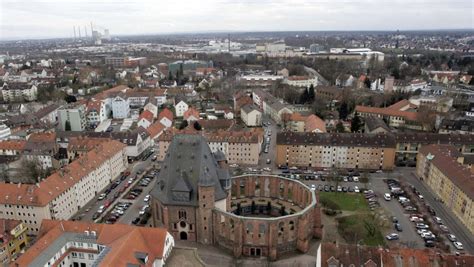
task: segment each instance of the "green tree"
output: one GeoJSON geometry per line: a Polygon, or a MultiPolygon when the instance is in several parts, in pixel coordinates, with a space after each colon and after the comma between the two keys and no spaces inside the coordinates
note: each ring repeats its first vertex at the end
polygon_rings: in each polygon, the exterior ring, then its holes
{"type": "Polygon", "coordinates": [[[69,120],[66,120],[65,125],[65,131],[71,131],[71,124],[69,120]]]}
{"type": "Polygon", "coordinates": [[[183,120],[178,129],[183,130],[181,129],[185,129],[188,125],[188,121],[187,120],[183,120]]]}
{"type": "Polygon", "coordinates": [[[358,132],[360,131],[363,124],[361,118],[357,115],[355,115],[351,122],[351,132],[358,132]]]}
{"type": "Polygon", "coordinates": [[[339,107],[338,112],[339,110],[339,119],[344,120],[346,120],[348,116],[349,113],[348,106],[347,102],[342,102],[340,106],[339,107]]]}
{"type": "Polygon", "coordinates": [[[198,121],[195,121],[193,125],[194,129],[198,131],[202,130],[202,126],[200,125],[198,121]]]}
{"type": "Polygon", "coordinates": [[[336,125],[336,132],[341,133],[345,132],[345,129],[341,121],[339,121],[336,125]]]}
{"type": "Polygon", "coordinates": [[[315,97],[315,91],[314,86],[315,85],[311,84],[308,91],[308,95],[309,99],[311,102],[314,101],[315,97]]]}
{"type": "Polygon", "coordinates": [[[299,103],[302,104],[308,103],[310,99],[308,90],[309,89],[305,88],[300,96],[300,98],[299,103]]]}

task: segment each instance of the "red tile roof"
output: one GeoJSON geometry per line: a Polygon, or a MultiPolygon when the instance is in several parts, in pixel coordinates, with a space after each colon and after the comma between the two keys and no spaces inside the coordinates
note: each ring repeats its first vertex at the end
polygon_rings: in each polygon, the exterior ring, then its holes
{"type": "Polygon", "coordinates": [[[171,121],[173,121],[173,116],[174,118],[173,112],[167,108],[164,109],[159,113],[158,118],[159,121],[163,118],[165,117],[169,119],[171,121]]]}
{"type": "Polygon", "coordinates": [[[22,205],[41,206],[45,206],[79,181],[98,166],[123,149],[127,146],[113,139],[102,144],[65,167],[65,168],[54,173],[42,181],[38,185],[28,184],[12,184],[0,183],[0,204],[22,205]]]}
{"type": "Polygon", "coordinates": [[[26,141],[22,140],[10,140],[6,141],[1,141],[0,144],[0,150],[10,150],[23,151],[25,147],[26,143],[26,141]]]}
{"type": "Polygon", "coordinates": [[[308,132],[313,132],[317,129],[318,129],[322,132],[326,132],[326,125],[324,120],[313,114],[306,118],[305,125],[305,131],[308,132]]]}
{"type": "Polygon", "coordinates": [[[388,108],[384,108],[370,107],[357,105],[355,109],[355,111],[359,113],[363,113],[378,114],[384,116],[391,116],[402,117],[410,121],[417,121],[417,112],[402,111],[394,109],[388,108]]]}
{"type": "Polygon", "coordinates": [[[143,111],[140,115],[138,119],[140,121],[141,119],[145,119],[150,122],[153,122],[153,118],[154,116],[152,112],[148,110],[144,110],[146,111],[143,111]]]}
{"type": "Polygon", "coordinates": [[[470,169],[464,166],[457,161],[457,159],[460,155],[458,151],[455,146],[449,145],[425,145],[421,147],[419,153],[422,155],[426,156],[430,154],[433,158],[431,160],[431,164],[435,166],[442,173],[447,177],[462,191],[468,196],[472,199],[474,199],[474,173],[471,172],[470,169]]]}
{"type": "Polygon", "coordinates": [[[183,118],[186,120],[192,116],[196,119],[199,119],[199,112],[195,109],[193,107],[189,107],[188,110],[185,111],[183,115],[183,118]]]}
{"type": "Polygon", "coordinates": [[[83,234],[87,231],[96,233],[97,243],[109,248],[109,251],[100,262],[100,266],[127,266],[127,264],[132,264],[138,266],[153,266],[154,260],[159,259],[163,257],[167,232],[166,228],[158,228],[140,227],[122,224],[98,224],[86,222],[70,221],[43,220],[38,237],[38,241],[14,262],[20,266],[28,266],[60,237],[65,233],[79,233],[83,234]],[[148,260],[146,264],[140,263],[136,257],[135,253],[143,253],[148,256],[148,260]]]}
{"type": "Polygon", "coordinates": [[[161,134],[166,127],[162,124],[160,124],[162,123],[158,121],[149,126],[146,130],[150,136],[151,138],[155,138],[161,134]]]}

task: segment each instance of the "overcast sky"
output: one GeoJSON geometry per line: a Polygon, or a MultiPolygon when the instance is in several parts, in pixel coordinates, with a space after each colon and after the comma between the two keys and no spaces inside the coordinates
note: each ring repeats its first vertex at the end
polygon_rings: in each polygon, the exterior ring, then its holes
{"type": "Polygon", "coordinates": [[[98,27],[110,29],[111,34],[137,34],[224,31],[251,31],[358,30],[461,29],[474,29],[473,19],[474,15],[473,0],[295,0],[134,0],[0,0],[0,39],[13,39],[55,37],[73,37],[73,25],[80,25],[82,35],[84,35],[84,25],[90,35],[90,21],[98,27]]]}

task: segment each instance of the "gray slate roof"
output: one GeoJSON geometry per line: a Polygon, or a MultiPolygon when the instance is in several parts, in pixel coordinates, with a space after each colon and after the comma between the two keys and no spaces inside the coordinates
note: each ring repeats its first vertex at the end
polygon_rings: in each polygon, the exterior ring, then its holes
{"type": "Polygon", "coordinates": [[[230,178],[229,174],[227,170],[221,169],[215,158],[222,159],[222,155],[215,156],[211,151],[205,138],[199,135],[190,135],[182,134],[174,137],[169,147],[168,152],[162,165],[161,170],[156,183],[151,192],[152,197],[159,200],[163,204],[171,205],[198,206],[198,186],[213,186],[215,193],[214,197],[216,201],[226,198],[227,194],[221,184],[220,180],[230,178]]]}

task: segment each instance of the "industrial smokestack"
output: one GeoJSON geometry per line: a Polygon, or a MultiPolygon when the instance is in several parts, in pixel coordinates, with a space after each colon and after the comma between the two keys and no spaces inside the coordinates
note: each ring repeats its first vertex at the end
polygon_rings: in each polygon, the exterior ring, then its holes
{"type": "Polygon", "coordinates": [[[84,26],[85,37],[87,40],[88,35],[87,34],[87,28],[88,27],[84,26]]]}
{"type": "Polygon", "coordinates": [[[76,30],[75,26],[73,26],[74,36],[74,41],[76,41],[76,30]]]}
{"type": "Polygon", "coordinates": [[[81,39],[81,33],[80,26],[78,26],[78,31],[79,39],[81,39]]]}

